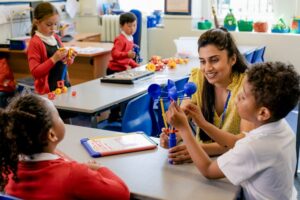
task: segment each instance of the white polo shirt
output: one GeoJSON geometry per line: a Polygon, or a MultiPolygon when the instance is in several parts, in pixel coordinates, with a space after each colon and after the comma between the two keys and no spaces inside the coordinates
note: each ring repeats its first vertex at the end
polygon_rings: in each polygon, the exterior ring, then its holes
{"type": "Polygon", "coordinates": [[[245,138],[237,141],[234,148],[217,158],[217,162],[221,170],[230,182],[231,182],[235,185],[241,185],[246,199],[265,200],[269,199],[276,200],[288,200],[296,198],[297,193],[294,187],[294,175],[296,163],[296,147],[295,135],[285,119],[283,119],[276,122],[266,124],[255,129],[248,133],[245,138]]]}

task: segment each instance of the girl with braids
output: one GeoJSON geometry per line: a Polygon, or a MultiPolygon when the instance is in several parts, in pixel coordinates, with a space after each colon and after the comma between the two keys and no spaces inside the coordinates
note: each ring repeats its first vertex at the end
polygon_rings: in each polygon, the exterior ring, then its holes
{"type": "MultiPolygon", "coordinates": [[[[207,31],[201,35],[198,41],[198,48],[200,63],[201,64],[200,68],[194,69],[192,70],[189,81],[194,82],[197,86],[197,90],[190,100],[186,100],[181,104],[182,109],[188,111],[189,104],[195,104],[201,109],[206,120],[221,130],[229,132],[233,134],[238,134],[244,131],[248,131],[252,128],[252,124],[240,118],[234,105],[234,101],[242,85],[247,67],[247,65],[243,57],[239,51],[230,33],[226,29],[220,28],[216,28],[207,31]]],[[[201,145],[208,155],[219,155],[228,150],[228,147],[222,146],[216,143],[201,129],[197,131],[196,137],[201,143],[201,145]]],[[[169,150],[169,157],[175,164],[192,161],[186,148],[185,144],[175,146],[169,150]]],[[[168,134],[163,131],[160,138],[161,140],[161,146],[167,148],[168,134]]],[[[197,116],[191,116],[194,122],[197,122],[197,116]]]]}
{"type": "MultiPolygon", "coordinates": [[[[32,37],[30,41],[27,53],[28,60],[31,73],[34,78],[34,83],[36,92],[40,94],[45,94],[56,89],[57,87],[57,81],[64,80],[65,82],[65,86],[69,87],[70,83],[68,75],[66,72],[66,65],[63,63],[66,62],[67,50],[61,49],[63,45],[59,37],[55,32],[57,28],[59,21],[59,17],[58,12],[52,4],[48,2],[43,2],[38,5],[34,10],[34,17],[32,29],[31,34],[32,37]]],[[[72,64],[74,59],[77,53],[73,50],[69,64],[72,64]]]]}
{"type": "Polygon", "coordinates": [[[123,181],[107,168],[100,165],[93,161],[91,161],[86,164],[81,164],[74,161],[66,161],[54,153],[57,144],[63,139],[65,132],[64,124],[59,116],[57,111],[52,102],[47,99],[34,94],[28,94],[28,95],[16,97],[5,110],[0,110],[0,160],[1,173],[0,180],[0,189],[8,194],[24,199],[118,199],[129,199],[129,192],[127,187],[123,181]]]}

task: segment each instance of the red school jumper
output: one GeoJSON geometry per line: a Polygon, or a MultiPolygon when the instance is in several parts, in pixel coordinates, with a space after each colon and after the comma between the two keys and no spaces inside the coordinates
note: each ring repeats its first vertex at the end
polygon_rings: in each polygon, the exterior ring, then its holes
{"type": "Polygon", "coordinates": [[[55,199],[59,200],[76,199],[120,199],[118,200],[129,199],[130,194],[126,185],[122,180],[106,167],[100,167],[97,171],[89,169],[85,164],[81,164],[73,161],[72,162],[66,161],[61,158],[58,159],[34,162],[28,162],[20,161],[18,167],[18,176],[20,181],[17,183],[10,179],[5,189],[7,194],[23,199],[38,200],[51,200],[55,199]]]}
{"type": "Polygon", "coordinates": [[[128,65],[132,67],[133,68],[137,67],[138,65],[133,59],[128,57],[128,52],[133,49],[134,44],[133,41],[129,41],[123,34],[120,34],[119,36],[115,38],[114,42],[114,46],[111,53],[112,57],[112,60],[109,61],[108,67],[110,70],[118,72],[126,70],[126,66],[128,65]]]}

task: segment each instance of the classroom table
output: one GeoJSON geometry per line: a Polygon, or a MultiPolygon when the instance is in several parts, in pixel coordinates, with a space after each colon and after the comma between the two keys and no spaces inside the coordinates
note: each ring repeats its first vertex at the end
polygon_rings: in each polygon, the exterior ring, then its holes
{"type": "MultiPolygon", "coordinates": [[[[155,73],[154,75],[141,80],[137,81],[133,84],[127,84],[105,83],[100,82],[100,79],[97,79],[73,86],[69,88],[67,93],[57,95],[53,102],[56,107],[61,110],[73,111],[74,112],[87,114],[92,117],[92,127],[97,127],[95,116],[98,112],[104,111],[117,104],[128,101],[133,98],[138,96],[146,92],[150,84],[155,83],[160,84],[166,84],[168,79],[177,80],[181,79],[188,76],[192,68],[199,67],[199,59],[192,59],[187,64],[177,65],[176,69],[171,69],[167,68],[161,71],[155,73]],[[72,91],[76,91],[76,96],[72,96],[72,91]]],[[[146,70],[144,65],[135,69],[136,70],[146,70]]]]}
{"type": "MultiPolygon", "coordinates": [[[[110,43],[90,42],[85,42],[91,40],[98,35],[86,34],[74,36],[74,40],[70,42],[64,43],[64,46],[71,47],[77,47],[84,48],[89,47],[90,51],[80,52],[72,65],[68,67],[68,71],[70,76],[71,84],[74,85],[98,78],[103,76],[106,74],[106,70],[109,60],[111,57],[111,50],[114,44],[110,43]],[[83,40],[84,42],[79,42],[83,40]]],[[[8,58],[8,63],[12,70],[14,74],[16,80],[20,78],[29,77],[31,76],[29,69],[26,53],[26,50],[11,50],[8,48],[0,48],[0,56],[8,58]]]]}
{"type": "MultiPolygon", "coordinates": [[[[158,146],[157,149],[111,156],[94,159],[101,164],[108,167],[124,180],[128,186],[133,199],[163,199],[167,200],[198,199],[212,200],[219,199],[234,199],[239,190],[237,186],[232,185],[227,179],[211,180],[204,178],[194,165],[193,163],[178,165],[172,165],[168,163],[167,154],[167,150],[158,146]]],[[[92,159],[80,143],[80,139],[86,137],[101,136],[106,135],[117,134],[117,132],[89,128],[70,125],[65,125],[66,129],[66,134],[64,139],[59,144],[57,148],[71,158],[79,162],[86,162],[91,159],[92,159]]]]}

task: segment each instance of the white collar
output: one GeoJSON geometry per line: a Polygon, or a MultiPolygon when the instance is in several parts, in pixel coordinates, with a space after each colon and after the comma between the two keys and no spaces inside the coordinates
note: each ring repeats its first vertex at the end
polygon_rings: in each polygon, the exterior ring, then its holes
{"type": "Polygon", "coordinates": [[[35,32],[35,33],[42,41],[51,46],[55,46],[57,45],[57,41],[54,36],[55,35],[47,36],[44,35],[38,31],[35,32]]]}
{"type": "Polygon", "coordinates": [[[36,153],[38,154],[29,155],[31,156],[27,155],[21,155],[19,156],[19,160],[22,161],[35,162],[42,161],[55,160],[61,158],[58,155],[49,153],[36,153]]]}
{"type": "Polygon", "coordinates": [[[128,35],[123,31],[120,32],[125,36],[127,40],[132,41],[133,41],[133,36],[132,35],[128,35]]]}
{"type": "Polygon", "coordinates": [[[285,124],[287,123],[285,119],[283,119],[273,122],[262,125],[257,128],[250,131],[247,135],[258,135],[256,134],[263,135],[267,135],[271,134],[273,135],[277,133],[279,133],[285,128],[285,124]]]}

